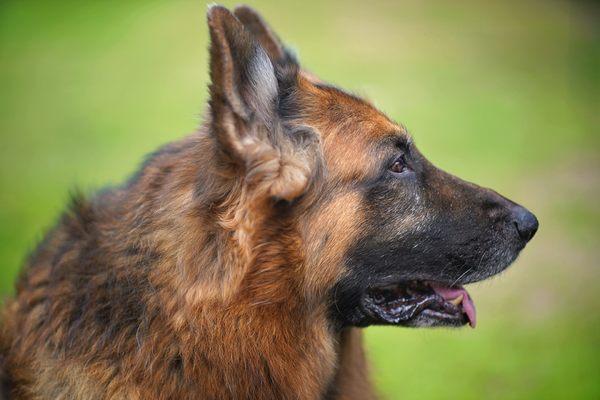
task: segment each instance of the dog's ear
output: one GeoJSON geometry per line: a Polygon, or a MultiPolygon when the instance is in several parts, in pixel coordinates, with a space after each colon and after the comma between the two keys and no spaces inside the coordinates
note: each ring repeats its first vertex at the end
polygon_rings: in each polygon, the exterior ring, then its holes
{"type": "MultiPolygon", "coordinates": [[[[212,6],[208,12],[208,22],[211,39],[210,54],[210,72],[211,80],[210,91],[213,116],[222,112],[224,108],[233,113],[239,121],[248,123],[255,118],[265,121],[270,118],[274,107],[278,91],[277,82],[273,65],[266,52],[243,26],[239,20],[223,7],[219,6],[212,6]]],[[[242,138],[228,137],[223,138],[226,144],[236,147],[235,141],[242,138]]]]}
{"type": "Polygon", "coordinates": [[[241,21],[249,32],[251,32],[261,45],[267,52],[272,61],[276,63],[294,62],[291,52],[285,47],[278,36],[264,20],[257,11],[246,5],[235,7],[234,13],[237,18],[241,21]]]}
{"type": "MultiPolygon", "coordinates": [[[[303,193],[308,183],[315,157],[309,149],[316,141],[316,134],[308,128],[287,127],[279,115],[279,109],[287,108],[289,94],[296,83],[297,70],[278,64],[277,69],[267,52],[255,37],[236,16],[221,6],[212,6],[208,12],[208,23],[211,37],[210,56],[210,72],[211,78],[210,93],[211,129],[217,140],[219,154],[234,167],[237,175],[243,175],[245,184],[252,187],[253,194],[260,193],[281,199],[291,200],[303,193]]],[[[244,7],[241,12],[245,19],[258,16],[244,7]]],[[[275,44],[267,42],[272,51],[277,51],[275,44]]],[[[264,40],[275,37],[265,33],[264,40]]]]}

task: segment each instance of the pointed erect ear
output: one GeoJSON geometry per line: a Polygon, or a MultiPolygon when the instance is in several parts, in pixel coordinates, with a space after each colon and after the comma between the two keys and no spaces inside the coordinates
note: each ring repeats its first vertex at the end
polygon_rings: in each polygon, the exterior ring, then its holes
{"type": "Polygon", "coordinates": [[[279,38],[261,16],[255,10],[248,6],[243,5],[235,8],[234,13],[237,18],[243,23],[247,30],[251,32],[256,39],[267,52],[270,58],[275,62],[283,62],[288,60],[291,56],[289,52],[287,51],[279,38]]]}
{"type": "MultiPolygon", "coordinates": [[[[287,68],[277,62],[277,74],[271,59],[264,48],[242,22],[226,9],[219,6],[212,6],[208,12],[208,23],[211,37],[210,56],[210,95],[211,131],[217,142],[218,155],[231,166],[236,176],[243,177],[245,183],[255,196],[271,197],[290,200],[302,194],[316,168],[317,154],[315,147],[318,142],[316,133],[309,128],[292,128],[282,121],[278,113],[280,85],[282,93],[291,93],[297,79],[297,68],[287,68]]],[[[270,49],[276,51],[276,46],[270,49]]]]}
{"type": "Polygon", "coordinates": [[[210,69],[211,81],[210,90],[213,113],[222,112],[221,107],[226,106],[237,118],[247,122],[254,118],[265,120],[269,118],[273,111],[278,89],[274,68],[266,52],[245,28],[242,23],[225,8],[218,6],[212,6],[208,12],[208,23],[211,37],[210,56],[210,69]]]}

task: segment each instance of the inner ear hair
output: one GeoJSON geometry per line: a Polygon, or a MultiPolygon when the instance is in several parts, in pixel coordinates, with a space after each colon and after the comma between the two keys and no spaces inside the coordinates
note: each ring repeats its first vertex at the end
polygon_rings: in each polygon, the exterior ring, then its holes
{"type": "Polygon", "coordinates": [[[274,68],[266,52],[236,17],[223,7],[219,6],[212,6],[208,12],[208,22],[211,39],[210,53],[211,57],[210,65],[211,83],[210,87],[211,101],[211,106],[218,106],[218,102],[224,100],[234,113],[248,123],[253,115],[265,120],[271,112],[276,101],[278,89],[274,68]]]}
{"type": "Polygon", "coordinates": [[[253,145],[257,138],[252,135],[256,124],[268,125],[273,118],[277,104],[278,86],[274,68],[266,52],[233,14],[222,6],[211,6],[207,15],[211,40],[210,51],[210,69],[211,83],[209,88],[210,94],[211,129],[223,154],[238,162],[246,162],[246,148],[253,145]]]}
{"type": "Polygon", "coordinates": [[[218,152],[237,175],[242,177],[247,196],[291,200],[301,195],[305,189],[311,176],[315,153],[308,150],[305,136],[294,138],[289,136],[279,113],[281,108],[290,107],[293,90],[296,83],[296,73],[294,68],[275,68],[267,52],[254,36],[229,10],[219,6],[212,6],[208,12],[208,22],[211,39],[210,56],[210,67],[211,78],[210,93],[211,131],[217,142],[218,152]]]}

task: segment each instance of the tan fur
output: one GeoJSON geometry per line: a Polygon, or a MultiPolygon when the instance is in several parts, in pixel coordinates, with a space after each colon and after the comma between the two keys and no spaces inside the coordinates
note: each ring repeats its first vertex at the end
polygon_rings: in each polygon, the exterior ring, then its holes
{"type": "MultiPolygon", "coordinates": [[[[217,399],[242,398],[267,399],[372,398],[359,331],[353,328],[337,332],[332,328],[328,314],[328,293],[345,271],[342,257],[358,233],[361,220],[361,197],[344,183],[372,174],[374,159],[369,137],[400,129],[368,104],[342,92],[321,88],[299,74],[297,96],[305,113],[290,127],[277,124],[267,125],[257,109],[252,110],[237,79],[228,30],[241,29],[226,10],[217,8],[209,19],[212,37],[220,47],[212,50],[213,63],[212,115],[198,133],[166,147],[149,160],[130,183],[89,200],[78,199],[24,267],[15,298],[5,306],[2,345],[11,396],[16,399],[217,399]],[[283,129],[304,129],[315,133],[314,142],[301,146],[285,137],[283,129]],[[295,205],[292,212],[277,211],[290,202],[295,205]],[[339,116],[353,109],[350,120],[339,116]]],[[[279,46],[269,44],[270,58],[281,56],[279,46]]],[[[275,40],[266,30],[260,41],[275,40]]]]}

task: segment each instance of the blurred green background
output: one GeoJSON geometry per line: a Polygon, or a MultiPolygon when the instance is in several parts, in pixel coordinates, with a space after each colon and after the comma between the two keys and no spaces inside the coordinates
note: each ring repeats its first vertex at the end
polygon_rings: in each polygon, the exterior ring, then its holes
{"type": "MultiPolygon", "coordinates": [[[[365,96],[395,119],[406,124],[424,153],[441,167],[472,181],[492,187],[532,209],[541,221],[540,232],[513,267],[496,279],[472,286],[479,312],[479,326],[474,330],[412,330],[393,328],[368,328],[367,337],[374,378],[385,399],[531,399],[600,398],[600,298],[599,294],[600,166],[600,60],[598,3],[553,1],[310,1],[251,1],[299,54],[302,64],[325,79],[365,96]]],[[[87,191],[120,181],[133,172],[143,156],[161,144],[192,132],[199,124],[207,93],[207,31],[202,1],[0,1],[0,294],[9,294],[24,256],[50,227],[65,204],[69,190],[77,185],[87,191]]]]}

